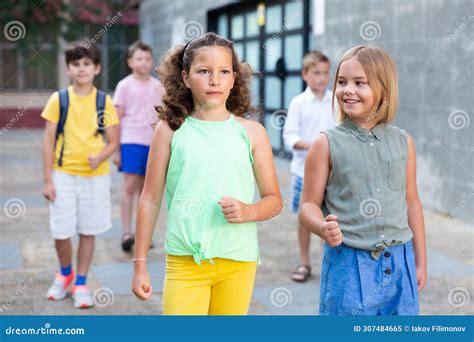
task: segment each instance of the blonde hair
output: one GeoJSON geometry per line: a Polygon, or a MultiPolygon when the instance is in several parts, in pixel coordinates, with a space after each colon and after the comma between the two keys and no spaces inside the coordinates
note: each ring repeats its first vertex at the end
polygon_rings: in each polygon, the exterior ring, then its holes
{"type": "Polygon", "coordinates": [[[303,71],[306,72],[312,67],[316,65],[318,63],[322,63],[322,62],[330,64],[330,61],[328,57],[322,53],[318,51],[309,51],[304,55],[303,60],[303,71]]]}
{"type": "MultiPolygon", "coordinates": [[[[368,84],[371,89],[374,96],[375,102],[370,115],[365,124],[374,123],[375,125],[379,123],[389,123],[393,121],[396,115],[398,104],[398,81],[396,67],[395,63],[385,50],[381,48],[363,45],[354,47],[347,51],[343,56],[337,68],[333,90],[333,97],[332,101],[333,111],[335,111],[334,100],[335,102],[335,93],[340,67],[343,62],[355,57],[359,61],[363,68],[367,78],[368,84]]],[[[344,120],[347,114],[343,112],[340,105],[335,118],[340,122],[344,120]]]]}

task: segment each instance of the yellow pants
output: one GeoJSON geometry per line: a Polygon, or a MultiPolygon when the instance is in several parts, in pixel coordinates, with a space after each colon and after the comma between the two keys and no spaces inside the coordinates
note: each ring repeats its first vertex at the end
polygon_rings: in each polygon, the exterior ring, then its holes
{"type": "Polygon", "coordinates": [[[180,256],[166,255],[166,273],[163,291],[163,315],[246,315],[250,304],[254,284],[256,269],[256,262],[241,262],[227,259],[213,258],[213,264],[209,261],[202,261],[200,265],[196,264],[192,256],[180,256]]]}

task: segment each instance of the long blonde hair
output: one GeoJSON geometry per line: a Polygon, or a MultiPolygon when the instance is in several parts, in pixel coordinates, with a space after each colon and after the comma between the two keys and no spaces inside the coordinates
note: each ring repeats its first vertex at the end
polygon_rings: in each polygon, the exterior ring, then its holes
{"type": "MultiPolygon", "coordinates": [[[[363,45],[354,47],[347,51],[341,59],[337,68],[333,90],[333,97],[332,101],[333,111],[335,111],[335,94],[340,67],[343,62],[355,57],[359,61],[363,68],[367,78],[368,84],[371,89],[375,99],[374,106],[368,121],[374,124],[381,123],[389,123],[393,121],[396,115],[398,106],[398,80],[396,66],[393,60],[385,50],[381,48],[363,45]]],[[[337,121],[342,122],[345,118],[347,114],[343,112],[342,107],[340,106],[336,113],[336,117],[337,121]]]]}

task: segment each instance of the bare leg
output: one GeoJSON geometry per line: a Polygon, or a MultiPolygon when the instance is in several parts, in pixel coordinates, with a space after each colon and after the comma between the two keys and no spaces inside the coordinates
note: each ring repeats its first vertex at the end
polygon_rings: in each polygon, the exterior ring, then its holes
{"type": "Polygon", "coordinates": [[[307,281],[311,274],[311,270],[309,253],[310,241],[310,234],[299,222],[298,227],[298,235],[300,255],[300,264],[292,274],[291,278],[296,281],[303,282],[307,281]]]}
{"type": "Polygon", "coordinates": [[[84,235],[80,235],[80,238],[77,257],[78,261],[77,274],[82,275],[87,275],[91,263],[94,250],[95,240],[95,236],[84,235]]]}
{"type": "MultiPolygon", "coordinates": [[[[145,178],[144,176],[136,175],[136,180],[135,178],[136,184],[136,193],[137,195],[135,203],[136,204],[133,210],[133,211],[136,215],[138,207],[138,202],[139,200],[144,187],[144,182],[145,178]]],[[[133,218],[133,213],[132,216],[133,218]]]]}
{"type": "Polygon", "coordinates": [[[70,239],[66,239],[64,240],[55,240],[55,246],[61,267],[66,267],[72,264],[72,244],[70,239]]]}
{"type": "Polygon", "coordinates": [[[144,176],[138,176],[137,182],[137,186],[138,198],[140,197],[143,190],[145,178],[144,176]]]}
{"type": "Polygon", "coordinates": [[[298,235],[300,251],[300,261],[302,265],[310,265],[309,249],[310,247],[310,232],[299,224],[298,227],[298,235]]]}
{"type": "Polygon", "coordinates": [[[123,231],[124,236],[130,236],[131,232],[132,213],[133,211],[135,192],[136,194],[138,183],[138,175],[125,173],[123,182],[122,186],[121,203],[121,215],[123,231]]]}

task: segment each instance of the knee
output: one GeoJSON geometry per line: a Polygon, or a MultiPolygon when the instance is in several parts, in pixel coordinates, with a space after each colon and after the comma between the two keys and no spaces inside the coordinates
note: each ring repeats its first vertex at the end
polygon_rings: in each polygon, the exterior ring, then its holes
{"type": "Polygon", "coordinates": [[[89,235],[79,234],[80,240],[93,241],[95,240],[95,235],[89,235]]]}
{"type": "Polygon", "coordinates": [[[131,178],[130,179],[126,179],[123,184],[123,191],[126,195],[133,196],[134,194],[137,190],[137,183],[135,179],[131,178]]]}

